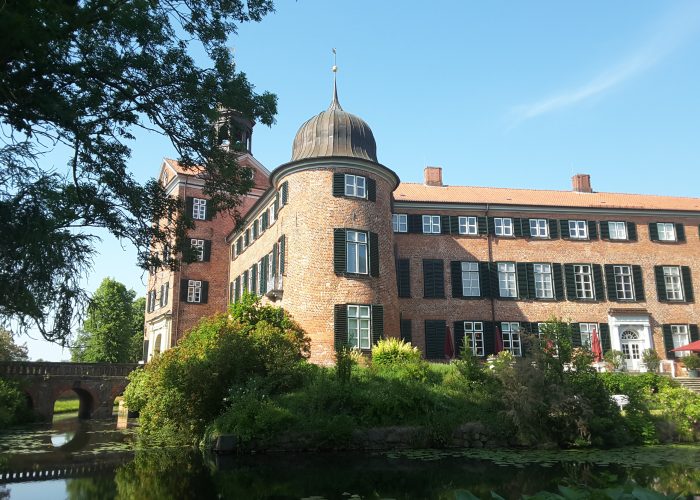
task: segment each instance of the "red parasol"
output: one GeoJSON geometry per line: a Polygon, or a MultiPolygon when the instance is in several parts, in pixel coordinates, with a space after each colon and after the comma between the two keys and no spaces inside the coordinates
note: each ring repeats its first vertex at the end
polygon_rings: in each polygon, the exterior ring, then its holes
{"type": "Polygon", "coordinates": [[[600,362],[602,358],[602,349],[600,339],[596,329],[594,328],[591,335],[591,350],[593,354],[595,362],[600,362]]]}
{"type": "Polygon", "coordinates": [[[502,351],[504,350],[503,340],[500,329],[497,325],[495,328],[495,354],[497,354],[502,351]]]}
{"type": "Polygon", "coordinates": [[[455,353],[454,344],[450,328],[447,325],[445,333],[444,353],[446,360],[451,360],[454,356],[455,353]]]}
{"type": "Polygon", "coordinates": [[[670,350],[676,352],[679,351],[687,351],[700,352],[700,340],[697,340],[685,345],[670,350]]]}

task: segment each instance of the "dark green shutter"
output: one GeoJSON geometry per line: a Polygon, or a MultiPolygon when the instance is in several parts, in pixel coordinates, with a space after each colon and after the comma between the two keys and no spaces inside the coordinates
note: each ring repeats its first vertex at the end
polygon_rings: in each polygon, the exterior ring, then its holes
{"type": "Polygon", "coordinates": [[[336,228],[334,230],[334,270],[336,274],[340,274],[345,273],[347,268],[346,255],[346,229],[336,228]]]}
{"type": "Polygon", "coordinates": [[[401,338],[404,342],[411,343],[412,341],[412,323],[410,319],[400,319],[400,334],[401,338]]]}
{"type": "Polygon", "coordinates": [[[441,234],[449,234],[450,232],[450,217],[446,215],[441,215],[440,218],[440,224],[441,234]]]}
{"type": "Polygon", "coordinates": [[[495,235],[495,222],[494,217],[488,217],[487,220],[487,226],[488,234],[495,235]]]}
{"type": "Polygon", "coordinates": [[[576,348],[582,346],[580,327],[580,323],[570,323],[571,331],[571,339],[572,347],[576,348]]]}
{"type": "Polygon", "coordinates": [[[455,351],[456,357],[461,357],[461,353],[463,348],[465,335],[464,330],[464,321],[455,321],[454,324],[454,330],[453,328],[454,335],[453,339],[455,343],[455,351]]]}
{"type": "Polygon", "coordinates": [[[367,197],[369,201],[376,201],[376,182],[375,180],[370,178],[366,178],[367,186],[367,197]]]}
{"type": "Polygon", "coordinates": [[[608,323],[599,323],[599,332],[601,344],[602,349],[604,353],[609,351],[612,349],[611,344],[610,329],[608,323]]]}
{"type": "Polygon", "coordinates": [[[595,298],[598,301],[605,301],[605,292],[603,280],[602,266],[599,264],[593,264],[592,267],[593,275],[593,279],[595,298]]]}
{"type": "Polygon", "coordinates": [[[241,276],[237,277],[234,283],[234,302],[239,302],[241,295],[241,276]]]}
{"type": "MultiPolygon", "coordinates": [[[[276,278],[279,274],[278,267],[278,245],[276,242],[273,246],[272,259],[272,266],[274,275],[276,278]]],[[[274,289],[278,288],[277,283],[277,281],[274,285],[274,289]]]]}
{"type": "Polygon", "coordinates": [[[288,203],[288,181],[285,181],[281,186],[281,205],[284,206],[288,203]]]}
{"type": "Polygon", "coordinates": [[[397,259],[397,275],[398,297],[403,298],[410,298],[410,263],[409,259],[397,259]]]}
{"type": "Polygon", "coordinates": [[[700,337],[697,324],[690,324],[689,326],[689,330],[690,342],[694,342],[700,339],[700,337]]]}
{"type": "Polygon", "coordinates": [[[563,280],[562,265],[558,263],[552,263],[552,275],[554,296],[555,300],[560,301],[564,300],[564,289],[563,280]]]}
{"type": "Polygon", "coordinates": [[[656,283],[657,297],[658,301],[663,302],[667,302],[667,293],[665,284],[665,280],[663,270],[663,266],[654,266],[654,271],[656,283]]]}
{"type": "Polygon", "coordinates": [[[559,235],[559,228],[558,221],[555,219],[548,219],[549,235],[550,239],[558,239],[559,235]]]}
{"type": "Polygon", "coordinates": [[[561,220],[559,221],[560,225],[560,229],[561,237],[564,239],[569,239],[570,237],[569,222],[568,220],[561,220]]]}
{"type": "Polygon", "coordinates": [[[637,233],[636,224],[633,222],[627,222],[627,230],[628,240],[632,241],[636,241],[637,239],[637,233]]]}
{"type": "Polygon", "coordinates": [[[609,301],[616,301],[618,300],[615,280],[614,267],[612,264],[605,264],[604,266],[606,283],[607,289],[607,296],[609,301]]]}
{"type": "Polygon", "coordinates": [[[243,249],[243,238],[241,237],[239,237],[236,242],[236,254],[239,255],[242,253],[243,249]]]}
{"type": "Polygon", "coordinates": [[[408,233],[414,233],[418,234],[422,233],[422,216],[415,214],[408,214],[408,233]]]}
{"type": "MultiPolygon", "coordinates": [[[[523,228],[523,221],[528,221],[528,219],[514,218],[512,219],[513,229],[513,235],[516,237],[523,237],[524,233],[523,228]]],[[[529,222],[528,224],[528,228],[526,233],[524,234],[529,235],[529,222]]]]}
{"type": "Polygon", "coordinates": [[[683,287],[684,297],[685,302],[694,302],[694,292],[693,287],[690,267],[686,266],[681,266],[681,271],[683,287]]]}
{"type": "Polygon", "coordinates": [[[484,351],[484,355],[487,356],[495,354],[495,332],[494,323],[490,321],[483,321],[483,333],[484,351]]]}
{"type": "Polygon", "coordinates": [[[424,297],[429,298],[444,298],[444,276],[443,261],[434,259],[423,259],[424,297]]]}
{"type": "Polygon", "coordinates": [[[673,343],[671,324],[663,324],[662,329],[664,342],[664,346],[666,351],[666,359],[675,359],[675,353],[671,351],[674,348],[673,343]]]}
{"type": "Polygon", "coordinates": [[[482,235],[487,234],[488,234],[488,225],[487,218],[483,216],[481,216],[477,218],[478,229],[478,233],[482,235]]]}
{"type": "Polygon", "coordinates": [[[280,203],[279,202],[279,193],[276,193],[275,195],[275,199],[273,205],[276,219],[278,216],[280,203]]]}
{"type": "Polygon", "coordinates": [[[459,216],[449,216],[449,223],[450,233],[453,234],[459,234],[459,216]]]}
{"type": "Polygon", "coordinates": [[[211,253],[211,240],[204,240],[203,256],[203,260],[204,262],[208,262],[210,261],[211,253]]]}
{"type": "Polygon", "coordinates": [[[489,269],[489,282],[491,297],[497,298],[500,297],[500,288],[498,276],[498,268],[497,263],[493,262],[494,263],[488,263],[489,269]]]}
{"type": "Polygon", "coordinates": [[[209,285],[208,281],[202,281],[201,292],[201,296],[200,303],[204,304],[208,303],[208,291],[209,285]]]}
{"type": "Polygon", "coordinates": [[[278,240],[279,244],[279,274],[284,276],[285,272],[286,250],[286,236],[282,235],[278,240]]]}
{"type": "Polygon", "coordinates": [[[262,295],[267,292],[267,278],[268,272],[267,272],[269,265],[269,256],[265,255],[261,260],[261,270],[262,270],[260,278],[260,294],[262,295]]]}
{"type": "Polygon", "coordinates": [[[378,277],[380,272],[380,258],[378,237],[377,233],[371,232],[369,234],[369,241],[370,249],[369,247],[370,269],[370,275],[373,277],[378,277]]]}
{"type": "Polygon", "coordinates": [[[338,304],[334,306],[334,343],[336,351],[340,349],[343,345],[347,345],[348,341],[347,322],[348,322],[347,309],[347,304],[338,304]]]}
{"type": "Polygon", "coordinates": [[[180,282],[180,298],[182,302],[187,302],[188,286],[189,280],[187,279],[181,279],[180,282]]]}
{"type": "Polygon", "coordinates": [[[259,220],[257,219],[253,222],[252,229],[252,239],[255,240],[259,237],[259,220]]]}
{"type": "Polygon", "coordinates": [[[193,218],[194,204],[194,198],[192,197],[186,197],[186,204],[185,202],[186,208],[186,213],[189,218],[193,218]]]}
{"type": "Polygon", "coordinates": [[[576,292],[575,280],[574,265],[572,264],[564,264],[564,270],[566,286],[566,293],[568,301],[574,301],[578,300],[576,292]]]}
{"type": "Polygon", "coordinates": [[[444,359],[444,348],[446,329],[446,322],[443,320],[425,320],[425,326],[426,358],[431,359],[444,359]]]}
{"type": "Polygon", "coordinates": [[[480,296],[483,297],[488,297],[492,296],[491,281],[489,266],[489,262],[479,262],[479,274],[480,296]]]}
{"type": "Polygon", "coordinates": [[[253,295],[257,294],[258,279],[257,272],[257,265],[253,265],[251,268],[251,287],[250,291],[253,295]]]}
{"type": "Polygon", "coordinates": [[[269,215],[267,210],[262,214],[261,221],[261,231],[265,231],[268,227],[269,223],[269,215]]]}
{"type": "Polygon", "coordinates": [[[643,275],[642,271],[641,266],[637,265],[632,265],[632,273],[634,284],[635,301],[644,301],[645,297],[643,275]]]}
{"type": "Polygon", "coordinates": [[[609,240],[610,238],[609,221],[601,221],[600,224],[600,236],[602,240],[609,240]]]}
{"type": "Polygon", "coordinates": [[[450,266],[451,270],[452,298],[463,298],[462,276],[461,265],[461,261],[452,261],[450,266]]]}
{"type": "Polygon", "coordinates": [[[248,288],[249,286],[249,270],[245,270],[243,274],[242,289],[242,293],[250,292],[248,288]]]}
{"type": "Polygon", "coordinates": [[[211,205],[211,200],[205,200],[205,220],[209,221],[212,220],[213,216],[213,211],[211,205]]]}
{"type": "Polygon", "coordinates": [[[517,289],[517,296],[521,299],[525,299],[529,298],[528,273],[528,264],[524,263],[516,263],[517,289]]]}
{"type": "Polygon", "coordinates": [[[371,339],[372,345],[375,345],[380,339],[384,338],[384,326],[383,305],[371,305],[371,323],[372,321],[371,330],[371,339]]]}
{"type": "Polygon", "coordinates": [[[679,242],[685,242],[686,240],[684,225],[681,223],[677,223],[675,224],[676,236],[676,240],[679,242]]]}
{"type": "Polygon", "coordinates": [[[344,196],[345,192],[345,174],[341,173],[333,173],[333,178],[332,193],[334,197],[340,197],[344,196]]]}
{"type": "Polygon", "coordinates": [[[233,303],[235,301],[234,296],[235,298],[235,284],[234,282],[230,282],[229,285],[229,304],[233,303]]]}
{"type": "Polygon", "coordinates": [[[653,241],[659,241],[659,239],[658,228],[657,223],[649,223],[648,228],[649,226],[649,230],[650,240],[653,241]]]}
{"type": "Polygon", "coordinates": [[[590,240],[598,239],[597,225],[596,221],[587,221],[588,229],[588,235],[590,240]]]}

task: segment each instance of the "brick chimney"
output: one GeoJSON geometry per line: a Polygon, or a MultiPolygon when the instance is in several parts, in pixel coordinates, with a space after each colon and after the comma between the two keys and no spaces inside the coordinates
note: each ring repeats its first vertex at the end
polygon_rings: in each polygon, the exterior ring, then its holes
{"type": "Polygon", "coordinates": [[[593,192],[591,187],[590,176],[589,174],[577,174],[572,177],[572,187],[573,191],[578,192],[592,193],[593,192]]]}
{"type": "Polygon", "coordinates": [[[443,186],[442,179],[442,167],[427,166],[424,170],[424,184],[428,186],[443,186]]]}

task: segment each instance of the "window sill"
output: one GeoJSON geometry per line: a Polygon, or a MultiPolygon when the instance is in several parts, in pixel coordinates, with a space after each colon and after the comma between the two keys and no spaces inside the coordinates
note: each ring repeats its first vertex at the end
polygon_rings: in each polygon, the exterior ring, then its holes
{"type": "Polygon", "coordinates": [[[372,277],[369,273],[365,274],[361,273],[356,273],[343,272],[339,273],[336,273],[336,276],[348,278],[367,279],[373,278],[372,277]]]}

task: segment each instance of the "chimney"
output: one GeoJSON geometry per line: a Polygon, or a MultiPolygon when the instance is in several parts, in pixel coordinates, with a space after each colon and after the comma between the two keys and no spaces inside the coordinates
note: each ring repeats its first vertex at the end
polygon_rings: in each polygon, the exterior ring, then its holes
{"type": "Polygon", "coordinates": [[[572,177],[572,187],[573,191],[578,192],[592,193],[593,192],[591,187],[590,176],[589,174],[577,174],[572,177]]]}
{"type": "Polygon", "coordinates": [[[427,166],[424,170],[424,184],[428,186],[443,186],[442,181],[442,167],[437,167],[427,166]]]}

